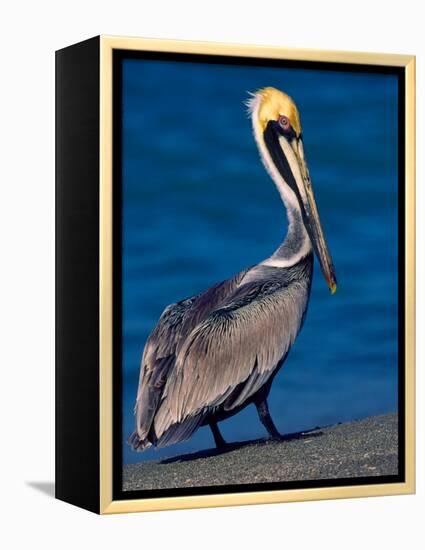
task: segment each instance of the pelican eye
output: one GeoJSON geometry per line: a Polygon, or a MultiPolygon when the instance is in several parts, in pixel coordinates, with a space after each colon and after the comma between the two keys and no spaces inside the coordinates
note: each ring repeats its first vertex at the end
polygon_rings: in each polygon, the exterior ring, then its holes
{"type": "Polygon", "coordinates": [[[278,121],[279,125],[286,131],[288,131],[290,128],[291,127],[289,119],[285,116],[279,116],[278,121]]]}

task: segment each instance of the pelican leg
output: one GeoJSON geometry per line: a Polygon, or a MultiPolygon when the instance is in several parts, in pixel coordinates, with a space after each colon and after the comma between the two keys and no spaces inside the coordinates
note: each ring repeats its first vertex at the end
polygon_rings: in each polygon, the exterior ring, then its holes
{"type": "Polygon", "coordinates": [[[266,399],[262,399],[262,400],[255,403],[260,420],[266,429],[268,433],[272,439],[282,439],[281,435],[277,429],[272,419],[269,411],[268,404],[266,399]]]}
{"type": "Polygon", "coordinates": [[[219,429],[217,423],[213,421],[212,420],[209,424],[210,427],[214,438],[215,446],[216,444],[217,449],[222,449],[226,447],[227,446],[227,442],[226,442],[221,434],[219,429]]]}

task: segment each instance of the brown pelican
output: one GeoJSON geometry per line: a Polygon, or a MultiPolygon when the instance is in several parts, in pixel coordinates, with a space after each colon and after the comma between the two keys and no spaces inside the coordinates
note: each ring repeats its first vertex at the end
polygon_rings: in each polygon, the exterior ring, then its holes
{"type": "Polygon", "coordinates": [[[274,377],[282,365],[303,324],[309,300],[313,269],[313,250],[318,258],[323,274],[332,293],[336,291],[336,276],[321,225],[304,154],[300,119],[297,107],[289,95],[268,86],[253,94],[248,103],[255,140],[264,166],[276,185],[287,211],[288,230],[284,241],[270,257],[199,294],[166,307],[145,346],[141,364],[139,385],[135,409],[135,430],[128,440],[135,450],[143,450],[150,446],[163,447],[188,439],[200,426],[210,425],[217,448],[226,446],[217,424],[254,402],[260,419],[271,438],[281,438],[269,412],[267,399],[274,377]]]}

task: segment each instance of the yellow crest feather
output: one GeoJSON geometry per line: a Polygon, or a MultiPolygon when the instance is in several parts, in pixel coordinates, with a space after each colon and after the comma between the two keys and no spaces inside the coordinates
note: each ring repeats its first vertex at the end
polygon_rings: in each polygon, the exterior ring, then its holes
{"type": "Polygon", "coordinates": [[[278,120],[279,116],[286,116],[289,120],[298,137],[301,133],[301,124],[298,110],[292,98],[283,92],[273,87],[266,87],[257,91],[255,96],[259,98],[258,119],[258,123],[263,132],[269,120],[278,120]]]}

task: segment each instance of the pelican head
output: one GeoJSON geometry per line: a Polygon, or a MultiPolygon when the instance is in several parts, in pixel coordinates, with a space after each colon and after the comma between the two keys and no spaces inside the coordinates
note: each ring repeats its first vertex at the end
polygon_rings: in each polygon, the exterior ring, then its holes
{"type": "Polygon", "coordinates": [[[295,103],[288,95],[275,88],[269,87],[258,90],[249,100],[248,105],[252,120],[254,134],[264,165],[276,184],[287,207],[299,209],[307,232],[327,283],[332,293],[336,291],[336,277],[334,268],[322,228],[303,149],[302,131],[299,112],[295,103]]]}

